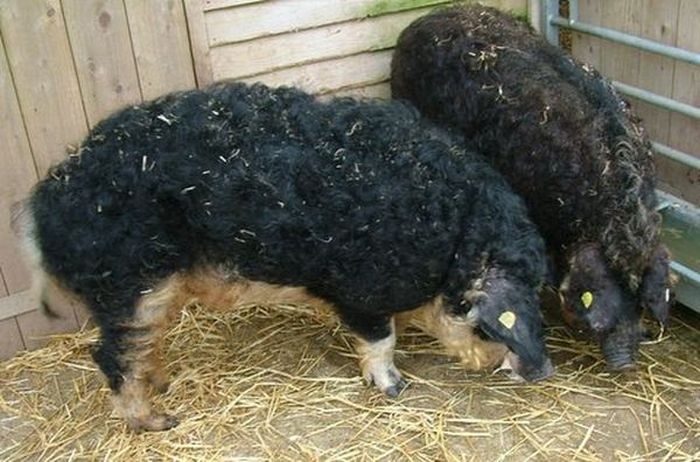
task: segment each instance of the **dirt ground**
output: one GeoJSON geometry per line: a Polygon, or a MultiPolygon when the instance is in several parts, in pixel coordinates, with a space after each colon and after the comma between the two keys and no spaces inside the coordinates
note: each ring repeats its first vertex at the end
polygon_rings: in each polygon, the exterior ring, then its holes
{"type": "Polygon", "coordinates": [[[485,461],[508,460],[700,460],[700,317],[686,309],[678,309],[663,340],[643,346],[638,370],[624,375],[607,373],[595,346],[573,338],[565,328],[556,324],[547,328],[548,340],[558,372],[554,378],[534,385],[514,384],[500,374],[468,374],[451,359],[443,356],[435,342],[413,329],[399,339],[396,363],[411,383],[398,399],[390,400],[362,382],[350,346],[351,339],[331,315],[306,308],[281,306],[265,308],[250,307],[227,313],[212,313],[199,308],[187,309],[168,337],[167,362],[173,381],[169,392],[154,398],[157,406],[179,416],[181,424],[169,432],[134,434],[112,412],[107,388],[88,355],[95,338],[94,330],[56,338],[49,347],[13,358],[0,366],[0,460],[272,460],[472,460],[485,461]]]}

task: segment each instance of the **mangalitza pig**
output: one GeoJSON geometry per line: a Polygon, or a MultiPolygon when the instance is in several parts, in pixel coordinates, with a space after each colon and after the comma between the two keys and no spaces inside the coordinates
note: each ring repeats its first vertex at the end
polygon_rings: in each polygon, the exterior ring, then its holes
{"type": "Polygon", "coordinates": [[[564,312],[571,322],[585,328],[599,341],[608,364],[613,370],[633,367],[641,335],[640,318],[643,307],[649,309],[662,323],[667,321],[669,306],[669,254],[660,241],[660,216],[656,211],[655,170],[651,148],[638,122],[607,80],[591,69],[581,65],[536,34],[527,25],[496,9],[474,5],[440,10],[418,19],[402,32],[392,61],[392,97],[413,102],[428,118],[461,131],[469,147],[486,156],[524,199],[534,220],[545,239],[558,276],[552,281],[564,298],[564,312]]]}
{"type": "Polygon", "coordinates": [[[225,83],[205,89],[171,94],[154,101],[124,109],[98,124],[83,142],[78,153],[51,169],[16,213],[15,228],[23,238],[40,286],[51,283],[74,295],[89,308],[102,335],[93,357],[108,380],[115,406],[133,429],[162,430],[178,424],[174,417],[151,409],[146,384],[164,391],[168,383],[158,348],[169,317],[193,298],[210,305],[233,305],[237,300],[323,303],[332,306],[357,338],[362,375],[389,396],[396,396],[406,384],[392,361],[395,342],[394,314],[428,304],[441,313],[446,344],[478,344],[474,330],[505,346],[496,360],[509,360],[515,372],[527,380],[543,379],[554,372],[543,342],[537,294],[544,275],[544,245],[523,204],[500,175],[478,157],[463,150],[460,141],[422,121],[416,110],[400,102],[358,101],[347,98],[323,102],[296,89],[225,83]]]}

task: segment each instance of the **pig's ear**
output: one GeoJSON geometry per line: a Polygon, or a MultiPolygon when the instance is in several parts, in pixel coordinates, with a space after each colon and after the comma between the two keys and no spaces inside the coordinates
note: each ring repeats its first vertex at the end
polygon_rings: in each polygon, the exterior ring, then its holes
{"type": "Polygon", "coordinates": [[[650,264],[644,273],[639,291],[639,301],[643,308],[650,310],[656,319],[664,325],[666,325],[668,320],[671,302],[671,293],[670,254],[665,246],[659,245],[655,251],[651,260],[650,264]]]}

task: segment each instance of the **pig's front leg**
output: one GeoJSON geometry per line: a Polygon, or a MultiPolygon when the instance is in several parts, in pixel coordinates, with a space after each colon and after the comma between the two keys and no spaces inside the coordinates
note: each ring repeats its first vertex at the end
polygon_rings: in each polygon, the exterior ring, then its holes
{"type": "Polygon", "coordinates": [[[389,397],[397,397],[407,384],[394,364],[393,358],[396,341],[396,333],[393,319],[389,316],[369,316],[365,313],[359,314],[352,314],[342,313],[342,317],[350,329],[357,337],[357,351],[359,355],[359,362],[363,377],[369,382],[373,384],[389,397]]]}

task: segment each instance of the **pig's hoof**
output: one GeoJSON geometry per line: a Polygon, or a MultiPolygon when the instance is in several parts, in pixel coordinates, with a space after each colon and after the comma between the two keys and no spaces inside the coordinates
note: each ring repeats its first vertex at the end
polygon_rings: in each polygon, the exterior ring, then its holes
{"type": "Polygon", "coordinates": [[[145,417],[128,419],[129,426],[136,432],[151,431],[162,431],[171,429],[179,424],[179,420],[174,416],[163,413],[152,413],[145,417]]]}
{"type": "Polygon", "coordinates": [[[636,362],[624,362],[620,363],[612,363],[608,365],[609,370],[613,372],[625,373],[626,372],[636,371],[637,367],[636,362]]]}
{"type": "Polygon", "coordinates": [[[608,370],[615,372],[625,372],[637,369],[636,368],[636,363],[633,356],[627,351],[618,352],[605,354],[606,353],[604,350],[604,357],[605,357],[608,370]]]}
{"type": "Polygon", "coordinates": [[[369,383],[373,383],[378,388],[387,396],[393,398],[397,397],[403,389],[407,387],[407,382],[402,377],[399,371],[394,366],[389,368],[381,369],[375,372],[365,372],[365,378],[369,383]]]}
{"type": "Polygon", "coordinates": [[[399,376],[398,380],[395,384],[384,390],[382,390],[387,396],[391,398],[395,398],[406,388],[408,384],[406,380],[399,376]]]}

